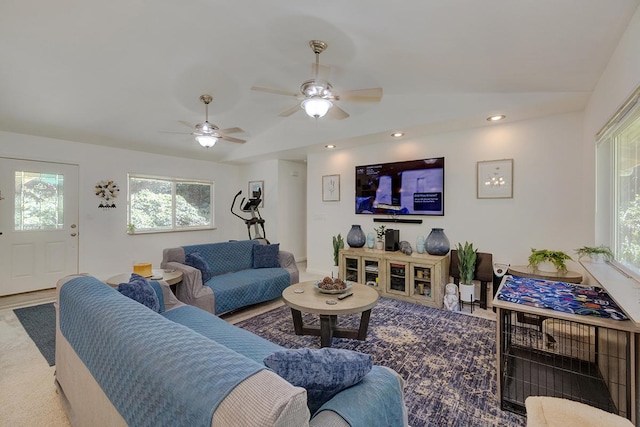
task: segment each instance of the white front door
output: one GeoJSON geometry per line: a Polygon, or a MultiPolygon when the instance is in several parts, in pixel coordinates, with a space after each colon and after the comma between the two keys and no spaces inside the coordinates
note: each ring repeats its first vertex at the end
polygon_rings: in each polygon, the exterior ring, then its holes
{"type": "Polygon", "coordinates": [[[67,275],[78,273],[78,166],[74,165],[2,158],[0,159],[0,296],[51,288],[55,287],[57,280],[67,275]]]}

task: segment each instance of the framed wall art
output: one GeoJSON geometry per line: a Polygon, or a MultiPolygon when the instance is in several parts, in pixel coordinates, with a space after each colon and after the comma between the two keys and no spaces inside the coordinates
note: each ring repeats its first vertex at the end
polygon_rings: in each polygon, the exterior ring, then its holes
{"type": "Polygon", "coordinates": [[[501,159],[503,160],[483,161],[477,162],[477,199],[484,199],[513,198],[513,159],[501,159]]]}
{"type": "Polygon", "coordinates": [[[322,201],[340,201],[340,175],[326,175],[322,177],[322,201]]]}
{"type": "Polygon", "coordinates": [[[258,197],[258,194],[261,194],[261,202],[258,206],[259,208],[263,208],[265,199],[264,188],[264,181],[249,181],[248,186],[248,197],[251,199],[258,197]]]}

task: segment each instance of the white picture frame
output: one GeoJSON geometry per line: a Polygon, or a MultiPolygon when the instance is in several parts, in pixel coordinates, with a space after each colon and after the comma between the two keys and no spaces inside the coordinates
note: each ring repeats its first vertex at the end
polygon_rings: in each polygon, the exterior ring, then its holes
{"type": "Polygon", "coordinates": [[[340,201],[340,177],[339,173],[334,175],[326,175],[322,177],[322,198],[323,202],[331,202],[340,201]]]}
{"type": "Polygon", "coordinates": [[[256,191],[260,191],[261,193],[261,202],[259,206],[258,204],[259,209],[264,207],[265,196],[264,189],[264,181],[249,181],[248,184],[248,197],[249,199],[253,198],[253,192],[256,191]]]}
{"type": "Polygon", "coordinates": [[[477,162],[477,199],[496,199],[513,198],[513,159],[500,159],[502,160],[480,161],[477,162]]]}

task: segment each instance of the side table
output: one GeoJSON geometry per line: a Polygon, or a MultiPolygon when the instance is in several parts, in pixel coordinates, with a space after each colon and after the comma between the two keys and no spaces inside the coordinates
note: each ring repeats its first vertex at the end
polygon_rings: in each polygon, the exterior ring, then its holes
{"type": "MultiPolygon", "coordinates": [[[[159,277],[161,278],[156,280],[163,280],[169,285],[175,285],[182,281],[182,277],[183,275],[182,271],[177,270],[169,271],[152,269],[153,276],[146,279],[151,280],[151,278],[159,277]]],[[[116,275],[109,278],[105,281],[109,286],[117,287],[121,283],[128,282],[132,273],[130,272],[116,275]]]]}

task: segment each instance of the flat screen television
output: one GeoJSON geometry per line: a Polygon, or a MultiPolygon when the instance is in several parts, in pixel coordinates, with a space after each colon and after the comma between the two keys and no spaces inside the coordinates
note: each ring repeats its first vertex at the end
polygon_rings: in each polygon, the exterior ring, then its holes
{"type": "Polygon", "coordinates": [[[356,166],[355,209],[356,214],[403,215],[417,215],[444,216],[444,157],[435,158],[356,166]]]}

